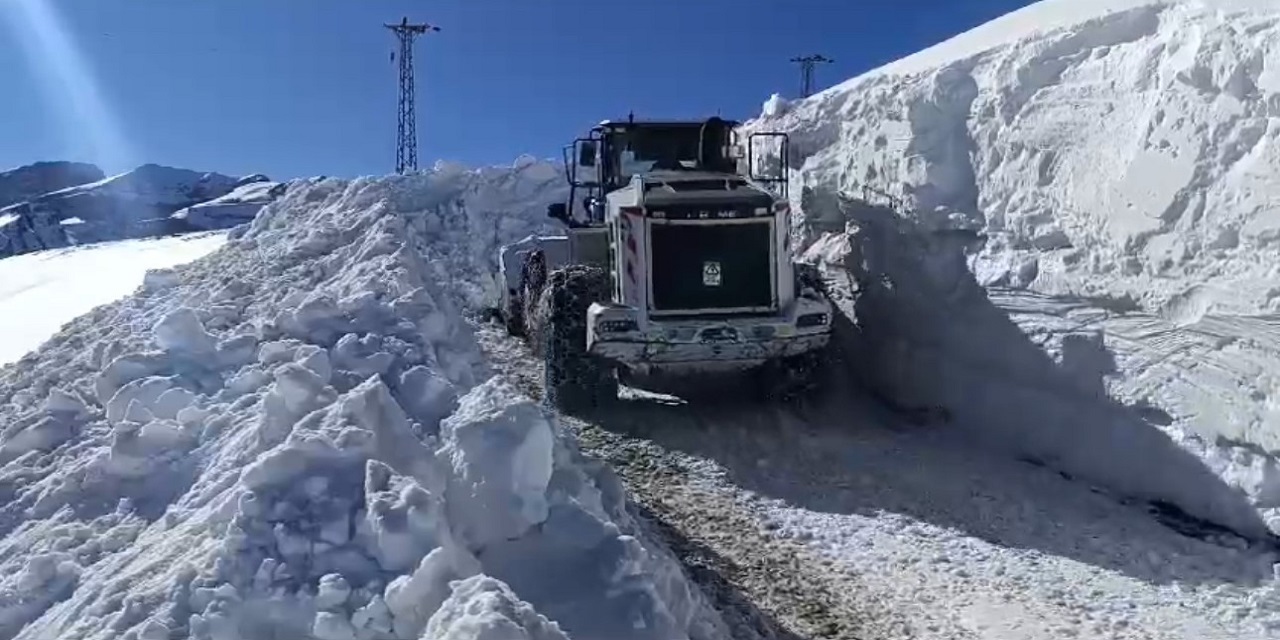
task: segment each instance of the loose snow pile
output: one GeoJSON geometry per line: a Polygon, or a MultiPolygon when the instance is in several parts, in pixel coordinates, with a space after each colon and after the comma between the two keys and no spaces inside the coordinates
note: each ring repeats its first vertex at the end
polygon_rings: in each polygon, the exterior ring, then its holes
{"type": "Polygon", "coordinates": [[[771,99],[752,128],[791,133],[794,197],[814,254],[863,279],[858,322],[868,345],[863,368],[879,391],[906,406],[944,406],[960,425],[997,446],[1131,495],[1170,502],[1191,513],[1257,533],[1262,528],[1257,509],[1280,532],[1280,475],[1273,452],[1280,451],[1280,340],[1273,314],[1280,308],[1280,81],[1280,6],[1268,0],[1047,0],[1009,15],[949,41],[799,102],[771,99]]]}
{"type": "Polygon", "coordinates": [[[149,164],[118,175],[41,194],[0,210],[0,257],[45,249],[107,241],[163,235],[196,229],[180,219],[169,219],[171,214],[188,206],[225,196],[236,188],[261,181],[264,177],[256,175],[241,179],[214,173],[204,173],[149,164]]]}
{"type": "Polygon", "coordinates": [[[137,289],[149,269],[167,268],[186,263],[209,254],[224,244],[225,233],[200,233],[160,239],[132,240],[32,253],[0,260],[0,335],[5,337],[0,344],[0,366],[13,362],[39,346],[64,324],[100,305],[115,301],[137,289]]]}
{"type": "Polygon", "coordinates": [[[489,167],[471,169],[459,164],[442,162],[420,177],[427,182],[424,188],[403,193],[406,209],[423,210],[424,214],[410,219],[422,234],[439,239],[428,262],[433,274],[449,291],[462,299],[468,308],[494,307],[499,292],[495,260],[499,246],[533,234],[563,233],[563,226],[546,218],[546,206],[552,202],[566,202],[569,188],[560,165],[537,160],[530,156],[521,156],[509,167],[489,167]]]}
{"type": "Polygon", "coordinates": [[[473,257],[510,232],[523,233],[531,223],[513,221],[501,207],[522,195],[537,200],[556,171],[524,160],[513,169],[470,171],[448,166],[410,178],[299,181],[209,257],[175,269],[150,272],[140,293],[74,320],[21,367],[0,372],[0,638],[315,638],[319,640],[449,638],[723,638],[723,625],[685,580],[675,558],[637,529],[615,476],[582,458],[548,415],[484,365],[455,293],[483,291],[473,257]]]}

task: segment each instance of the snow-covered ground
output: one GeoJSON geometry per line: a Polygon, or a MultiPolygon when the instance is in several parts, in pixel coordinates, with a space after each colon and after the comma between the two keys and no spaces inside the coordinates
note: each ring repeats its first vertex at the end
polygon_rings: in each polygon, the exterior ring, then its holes
{"type": "Polygon", "coordinates": [[[529,215],[563,187],[556,169],[524,159],[516,167],[475,172],[444,166],[426,175],[375,180],[298,182],[218,250],[190,264],[148,272],[140,292],[75,319],[19,367],[0,368],[0,638],[315,638],[320,640],[396,638],[724,638],[723,623],[685,579],[674,557],[639,527],[625,506],[625,492],[609,470],[580,456],[552,418],[487,366],[460,311],[470,295],[484,295],[479,262],[505,234],[522,235],[543,222],[529,215]]]}
{"type": "Polygon", "coordinates": [[[766,407],[693,409],[631,396],[625,409],[589,425],[545,415],[520,382],[539,377],[519,345],[483,329],[505,358],[489,363],[464,312],[487,304],[496,246],[543,228],[545,203],[564,197],[563,177],[554,166],[522,158],[514,167],[473,170],[445,164],[421,176],[297,182],[213,253],[188,264],[148,273],[139,293],[76,318],[20,366],[0,369],[0,638],[158,638],[473,639],[487,629],[511,638],[625,638],[832,637],[1037,639],[1049,636],[1182,639],[1278,637],[1275,554],[1190,521],[1187,537],[1137,503],[982,445],[963,429],[910,427],[857,394],[801,414],[766,407]],[[624,482],[579,449],[576,433],[588,451],[621,469],[624,482]],[[626,504],[629,493],[640,503],[642,518],[626,504]]]}
{"type": "Polygon", "coordinates": [[[214,232],[155,239],[122,241],[32,253],[0,260],[0,362],[0,366],[16,361],[52,336],[66,323],[100,305],[115,301],[134,291],[142,284],[144,275],[148,270],[172,267],[203,257],[223,245],[226,233],[214,232]]]}
{"type": "MultiPolygon", "coordinates": [[[[1280,638],[1280,583],[1275,577],[1276,550],[1251,548],[1243,539],[1171,512],[1123,499],[1041,465],[1015,459],[974,442],[965,432],[908,423],[863,393],[842,391],[823,403],[799,410],[733,399],[717,404],[688,404],[628,389],[621,407],[588,421],[568,420],[587,452],[614,464],[638,503],[659,526],[734,626],[734,638],[836,637],[1021,640],[1096,638],[1160,640],[1219,640],[1280,638]]],[[[479,332],[495,364],[536,386],[536,359],[493,327],[479,332]]]]}
{"type": "Polygon", "coordinates": [[[1047,0],[1001,18],[945,43],[795,103],[773,98],[750,127],[790,132],[796,206],[815,237],[832,232],[813,252],[837,262],[839,273],[865,276],[857,318],[866,344],[863,369],[873,387],[904,405],[945,407],[969,436],[1126,494],[1171,502],[1190,512],[1249,532],[1280,531],[1280,476],[1275,455],[1280,449],[1280,415],[1275,400],[1280,372],[1277,218],[1280,206],[1280,5],[1264,0],[1047,0]],[[908,221],[893,225],[894,209],[908,221]]]}
{"type": "Polygon", "coordinates": [[[566,194],[560,169],[531,159],[478,171],[444,163],[416,177],[298,181],[204,259],[147,274],[138,293],[74,319],[20,366],[0,369],[0,638],[356,639],[848,637],[1031,640],[1053,637],[1172,639],[1280,638],[1279,529],[1275,395],[1280,376],[1273,291],[1280,99],[1280,10],[1270,1],[1049,0],[799,103],[771,100],[758,126],[792,133],[797,231],[825,269],[842,310],[840,396],[802,411],[760,406],[692,407],[629,391],[620,410],[591,422],[550,417],[529,396],[537,365],[519,345],[463,316],[493,301],[492,261],[498,245],[550,227],[543,208],[566,194]],[[943,419],[909,423],[903,413],[943,419]]]}

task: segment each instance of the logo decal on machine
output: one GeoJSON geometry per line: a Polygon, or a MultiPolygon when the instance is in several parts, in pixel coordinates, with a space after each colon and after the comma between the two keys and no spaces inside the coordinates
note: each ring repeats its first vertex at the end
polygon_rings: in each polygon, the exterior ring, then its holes
{"type": "Polygon", "coordinates": [[[712,286],[717,287],[721,285],[722,274],[720,262],[708,261],[703,263],[703,282],[704,286],[712,286]]]}

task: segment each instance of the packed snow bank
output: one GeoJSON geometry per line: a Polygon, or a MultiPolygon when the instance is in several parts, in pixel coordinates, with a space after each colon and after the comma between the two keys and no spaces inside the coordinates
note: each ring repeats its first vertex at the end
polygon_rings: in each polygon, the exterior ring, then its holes
{"type": "Polygon", "coordinates": [[[1049,2],[1025,8],[938,46],[798,102],[771,102],[749,128],[790,132],[796,210],[802,211],[809,243],[830,232],[819,249],[843,267],[881,280],[860,285],[892,293],[858,304],[858,323],[887,342],[877,349],[877,386],[904,405],[945,406],[978,435],[1068,472],[1138,495],[1171,501],[1191,512],[1256,531],[1259,522],[1240,502],[1265,510],[1280,506],[1274,451],[1280,450],[1280,414],[1272,401],[1280,374],[1274,312],[1279,309],[1277,221],[1280,166],[1280,6],[1262,0],[1049,2]],[[908,231],[873,221],[897,215],[908,218],[908,231]],[[872,240],[881,232],[907,235],[901,240],[872,240]],[[1200,457],[1198,470],[1181,452],[1200,457]],[[921,299],[912,286],[934,291],[921,299]]]}
{"type": "Polygon", "coordinates": [[[206,173],[147,164],[128,172],[91,182],[44,193],[0,210],[0,218],[7,218],[9,223],[0,225],[0,257],[53,248],[98,242],[163,235],[196,229],[181,220],[169,219],[171,213],[194,204],[222,197],[243,184],[245,180],[214,173],[206,173]]]}
{"type": "Polygon", "coordinates": [[[169,217],[173,219],[181,220],[191,227],[197,229],[226,229],[251,221],[264,206],[282,195],[287,188],[287,183],[272,182],[263,176],[252,176],[241,180],[241,184],[226,195],[180,209],[169,217]]]}
{"type": "Polygon", "coordinates": [[[0,612],[0,638],[229,638],[404,639],[447,637],[724,638],[722,624],[685,580],[674,557],[636,528],[616,477],[580,456],[551,417],[485,366],[455,294],[484,288],[458,282],[483,270],[470,256],[526,222],[507,222],[496,189],[525,188],[536,197],[543,165],[471,172],[451,166],[409,178],[301,181],[231,236],[225,248],[189,265],[149,273],[140,293],[77,319],[21,366],[0,371],[0,612]]]}
{"type": "Polygon", "coordinates": [[[929,228],[980,228],[988,237],[975,266],[983,282],[1029,286],[1051,293],[1128,296],[1152,312],[1174,307],[1196,287],[1210,312],[1258,313],[1280,308],[1280,293],[1272,292],[1277,246],[1273,241],[1280,166],[1280,65],[1280,7],[1265,1],[1162,2],[1133,0],[1080,2],[1051,0],[1027,8],[921,54],[847,82],[750,125],[788,131],[803,183],[855,195],[867,186],[901,198],[929,228]]]}
{"type": "Polygon", "coordinates": [[[31,199],[43,194],[104,179],[105,175],[99,168],[91,164],[60,161],[39,162],[0,172],[0,208],[31,199]]]}
{"type": "MultiPolygon", "coordinates": [[[[1164,430],[1159,411],[1148,405],[1127,404],[1107,394],[1107,379],[1118,366],[1104,339],[1111,312],[1079,299],[1056,298],[1008,290],[984,290],[963,267],[965,245],[974,241],[974,234],[924,232],[895,216],[893,210],[846,199],[839,204],[851,222],[847,233],[828,234],[811,246],[805,259],[823,264],[842,314],[855,322],[840,325],[838,341],[856,378],[903,409],[944,408],[952,429],[961,429],[978,441],[1128,497],[1170,504],[1195,517],[1222,525],[1254,539],[1268,537],[1267,515],[1279,531],[1280,521],[1260,497],[1275,492],[1274,479],[1267,476],[1261,488],[1251,482],[1259,477],[1222,463],[1205,442],[1174,429],[1164,430]]],[[[816,198],[810,193],[808,206],[814,207],[816,198]]]]}
{"type": "Polygon", "coordinates": [[[0,334],[4,339],[0,344],[0,366],[16,361],[58,331],[64,324],[97,306],[117,300],[138,288],[147,270],[173,267],[203,257],[223,245],[225,233],[203,233],[160,239],[124,241],[34,253],[0,260],[0,334]]]}

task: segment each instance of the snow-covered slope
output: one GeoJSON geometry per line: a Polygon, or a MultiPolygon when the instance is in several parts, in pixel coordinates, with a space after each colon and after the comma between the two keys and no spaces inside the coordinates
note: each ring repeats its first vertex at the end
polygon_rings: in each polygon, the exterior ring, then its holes
{"type": "Polygon", "coordinates": [[[1280,475],[1272,452],[1280,451],[1280,415],[1274,400],[1280,373],[1278,260],[1280,221],[1280,5],[1264,0],[1051,0],[1035,4],[935,47],[798,102],[774,99],[749,127],[790,132],[796,199],[813,238],[836,231],[815,252],[864,277],[859,323],[868,346],[863,367],[873,386],[905,405],[944,406],[976,437],[1109,487],[1172,502],[1194,513],[1256,529],[1237,504],[1243,495],[1280,530],[1280,475]]]}
{"type": "Polygon", "coordinates": [[[46,193],[74,186],[98,181],[106,178],[100,168],[90,164],[58,161],[60,162],[40,162],[0,172],[0,208],[31,199],[46,193]]]}
{"type": "Polygon", "coordinates": [[[467,295],[482,295],[494,245],[527,232],[541,222],[528,214],[561,194],[562,177],[548,165],[523,160],[514,168],[469,171],[445,165],[417,177],[297,182],[215,253],[185,266],[150,272],[140,293],[72,321],[20,367],[0,368],[0,638],[398,638],[720,638],[724,626],[687,582],[672,555],[635,525],[615,476],[581,457],[550,416],[489,370],[463,317],[467,295]]]}
{"type": "Polygon", "coordinates": [[[147,164],[125,173],[39,195],[0,210],[0,257],[44,249],[96,242],[143,237],[193,230],[185,221],[169,219],[170,214],[185,207],[224,196],[242,185],[262,180],[258,175],[240,179],[214,173],[206,173],[147,164]]]}
{"type": "Polygon", "coordinates": [[[223,245],[225,233],[200,233],[160,239],[132,240],[37,252],[0,260],[0,366],[14,362],[49,338],[64,324],[100,305],[112,302],[132,292],[142,284],[143,276],[150,269],[169,268],[204,256],[223,245]]]}

